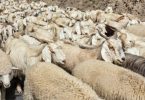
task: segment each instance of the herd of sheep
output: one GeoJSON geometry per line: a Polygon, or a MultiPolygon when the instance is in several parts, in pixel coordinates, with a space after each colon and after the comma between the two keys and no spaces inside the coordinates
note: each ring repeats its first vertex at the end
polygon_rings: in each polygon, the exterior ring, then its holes
{"type": "Polygon", "coordinates": [[[28,3],[24,0],[0,0],[0,76],[1,87],[0,100],[5,100],[5,90],[11,86],[11,80],[16,77],[21,80],[23,76],[25,76],[24,87],[24,92],[18,81],[17,83],[16,91],[23,94],[23,99],[26,100],[145,100],[145,50],[145,23],[133,15],[126,13],[119,14],[113,13],[112,7],[107,7],[105,11],[99,10],[81,11],[73,7],[61,8],[57,6],[49,6],[45,3],[41,1],[28,3]]]}

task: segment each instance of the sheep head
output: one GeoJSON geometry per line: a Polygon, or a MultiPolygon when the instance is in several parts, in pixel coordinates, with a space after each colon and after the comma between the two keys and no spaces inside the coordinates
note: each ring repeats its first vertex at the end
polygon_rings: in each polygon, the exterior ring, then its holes
{"type": "Polygon", "coordinates": [[[108,6],[105,10],[105,13],[113,13],[113,8],[108,6]]]}
{"type": "Polygon", "coordinates": [[[119,37],[122,42],[123,48],[126,49],[134,46],[135,44],[135,40],[133,39],[132,38],[127,31],[123,30],[120,32],[120,36],[119,37]]]}
{"type": "Polygon", "coordinates": [[[10,83],[12,76],[11,78],[12,74],[11,76],[12,68],[12,64],[11,63],[8,55],[6,55],[6,53],[1,50],[0,51],[0,57],[1,55],[0,64],[0,70],[1,68],[0,73],[0,81],[3,85],[5,88],[6,88],[10,87],[10,83]]]}
{"type": "Polygon", "coordinates": [[[9,88],[11,84],[10,82],[11,80],[11,75],[9,74],[4,74],[6,75],[1,75],[0,78],[0,82],[2,82],[4,87],[5,88],[9,88]]]}
{"type": "Polygon", "coordinates": [[[110,38],[107,40],[102,44],[101,55],[104,61],[105,60],[107,62],[113,62],[113,63],[121,65],[125,59],[125,55],[123,50],[121,40],[117,38],[113,38],[115,37],[111,38],[110,38]]]}
{"type": "MultiPolygon", "coordinates": [[[[131,33],[130,34],[127,30],[120,28],[122,27],[113,26],[113,23],[111,26],[107,24],[106,26],[106,30],[107,29],[112,31],[107,33],[108,37],[109,36],[111,32],[111,35],[112,33],[118,37],[119,37],[119,38],[121,41],[124,49],[134,46],[135,42],[130,35],[131,33]],[[108,35],[108,33],[109,33],[109,34],[108,35]]],[[[115,24],[114,23],[114,25],[115,25],[115,24]]]]}
{"type": "Polygon", "coordinates": [[[66,60],[64,52],[62,50],[61,46],[58,45],[54,43],[50,43],[49,46],[50,52],[51,50],[52,58],[53,62],[59,64],[64,64],[65,62],[65,58],[66,60]]]}

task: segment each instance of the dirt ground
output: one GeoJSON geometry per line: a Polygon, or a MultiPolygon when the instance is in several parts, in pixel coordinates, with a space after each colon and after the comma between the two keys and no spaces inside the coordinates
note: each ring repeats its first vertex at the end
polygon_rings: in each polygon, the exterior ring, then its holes
{"type": "MultiPolygon", "coordinates": [[[[145,0],[42,0],[46,2],[50,5],[58,5],[60,7],[75,7],[80,9],[81,10],[87,10],[96,9],[100,9],[104,10],[107,6],[112,6],[114,11],[114,12],[121,13],[130,13],[137,16],[143,20],[141,21],[145,21],[145,0]]],[[[34,0],[37,1],[39,0],[34,0]]]]}

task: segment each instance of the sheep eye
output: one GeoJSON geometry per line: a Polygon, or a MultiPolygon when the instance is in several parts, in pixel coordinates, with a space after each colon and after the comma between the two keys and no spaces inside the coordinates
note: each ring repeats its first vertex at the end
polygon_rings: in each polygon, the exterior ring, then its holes
{"type": "Polygon", "coordinates": [[[109,46],[110,49],[113,50],[114,50],[114,47],[113,46],[109,46]]]}
{"type": "Polygon", "coordinates": [[[55,52],[53,51],[50,52],[53,54],[55,54],[55,52]]]}

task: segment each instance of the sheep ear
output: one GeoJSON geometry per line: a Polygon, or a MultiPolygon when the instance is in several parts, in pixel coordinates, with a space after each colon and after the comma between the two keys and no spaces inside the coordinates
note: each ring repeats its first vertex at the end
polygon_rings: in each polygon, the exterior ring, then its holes
{"type": "Polygon", "coordinates": [[[26,19],[27,18],[23,19],[23,23],[26,27],[27,24],[26,19]]]}
{"type": "Polygon", "coordinates": [[[49,46],[45,46],[43,50],[42,51],[42,59],[46,62],[52,63],[51,62],[52,58],[51,57],[51,52],[48,47],[49,46]]]}
{"type": "Polygon", "coordinates": [[[111,57],[109,49],[107,45],[107,42],[104,42],[102,46],[101,53],[101,55],[104,61],[109,62],[113,62],[112,57],[111,57]]]}
{"type": "Polygon", "coordinates": [[[52,54],[53,52],[54,54],[54,50],[52,46],[48,45],[48,47],[52,54]]]}

